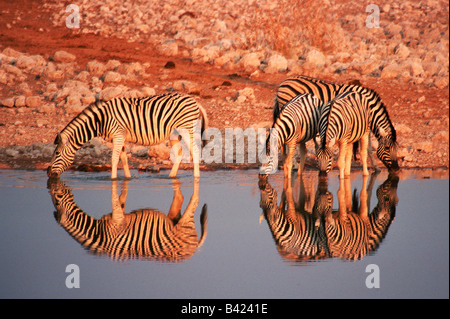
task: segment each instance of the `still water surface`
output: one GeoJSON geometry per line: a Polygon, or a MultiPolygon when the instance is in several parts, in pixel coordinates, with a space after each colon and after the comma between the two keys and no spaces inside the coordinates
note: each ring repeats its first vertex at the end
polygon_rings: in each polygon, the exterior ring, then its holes
{"type": "Polygon", "coordinates": [[[177,180],[170,179],[167,174],[135,174],[131,180],[112,182],[108,173],[65,172],[59,182],[47,184],[45,171],[0,170],[0,298],[296,298],[449,298],[449,177],[424,179],[404,176],[397,182],[388,178],[385,172],[366,180],[356,173],[347,183],[340,184],[337,173],[330,173],[327,179],[319,179],[316,172],[307,172],[302,180],[294,179],[291,187],[284,191],[282,172],[270,176],[269,181],[258,181],[257,171],[226,171],[202,172],[199,184],[195,183],[189,171],[182,172],[177,180]],[[102,231],[117,234],[119,243],[129,231],[134,238],[149,237],[157,227],[167,222],[168,216],[177,218],[180,208],[183,215],[178,222],[190,235],[188,244],[177,250],[162,248],[161,238],[153,237],[153,249],[124,244],[117,250],[88,232],[87,221],[102,231]],[[372,224],[362,224],[364,229],[378,228],[365,237],[358,232],[338,238],[340,217],[352,221],[365,212],[371,217],[372,224]],[[79,271],[79,288],[68,289],[65,282],[73,273],[67,265],[75,265],[79,271]],[[131,214],[147,226],[133,229],[130,225],[131,214]],[[379,288],[368,289],[366,280],[375,284],[373,275],[378,275],[379,288]],[[71,221],[70,214],[74,209],[84,218],[71,221]],[[360,189],[367,189],[368,207],[364,206],[364,194],[360,189]],[[309,226],[309,233],[298,229],[299,224],[309,226]],[[302,233],[303,239],[286,235],[302,233]],[[202,220],[202,207],[206,204],[204,212],[202,220]]]}

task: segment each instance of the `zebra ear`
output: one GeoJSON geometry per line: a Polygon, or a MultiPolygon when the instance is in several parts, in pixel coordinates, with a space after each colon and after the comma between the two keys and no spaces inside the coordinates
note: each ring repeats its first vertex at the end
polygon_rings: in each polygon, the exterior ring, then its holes
{"type": "Polygon", "coordinates": [[[387,136],[387,132],[381,127],[379,129],[379,133],[381,137],[385,137],[387,136]]]}
{"type": "Polygon", "coordinates": [[[57,145],[61,143],[62,141],[61,134],[59,133],[57,133],[57,135],[55,139],[54,144],[57,145]]]}

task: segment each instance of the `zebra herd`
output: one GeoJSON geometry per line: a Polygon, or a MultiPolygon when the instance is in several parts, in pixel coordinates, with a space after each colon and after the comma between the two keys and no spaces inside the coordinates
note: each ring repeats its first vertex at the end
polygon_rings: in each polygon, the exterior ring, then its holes
{"type": "MultiPolygon", "coordinates": [[[[340,84],[301,75],[285,79],[278,88],[274,102],[272,127],[266,141],[266,152],[268,161],[261,166],[260,174],[270,175],[276,168],[278,161],[272,154],[277,154],[280,147],[285,154],[284,169],[285,177],[290,178],[296,145],[300,145],[300,155],[299,176],[304,168],[307,141],[314,140],[319,170],[326,173],[331,169],[333,156],[332,147],[339,144],[338,166],[341,179],[349,175],[353,151],[359,143],[364,175],[368,175],[367,156],[371,159],[372,166],[376,167],[371,148],[369,135],[372,133],[378,141],[377,156],[390,171],[398,171],[396,151],[397,147],[396,133],[385,106],[376,92],[357,84],[340,84]],[[275,147],[277,152],[270,152],[271,147],[275,147]]],[[[208,120],[206,112],[192,97],[176,93],[169,93],[142,98],[117,98],[107,101],[97,101],[86,108],[71,121],[57,136],[55,140],[56,148],[47,171],[48,177],[57,178],[71,165],[78,149],[92,138],[99,137],[112,141],[113,145],[111,164],[111,178],[116,180],[118,161],[122,161],[125,177],[131,177],[124,145],[126,141],[148,146],[158,144],[170,138],[172,146],[176,146],[180,139],[187,141],[194,163],[194,177],[199,177],[200,144],[195,141],[194,132],[199,126],[201,135],[207,126],[208,120]],[[173,138],[174,129],[178,132],[180,138],[173,138]]],[[[176,156],[169,177],[176,177],[182,157],[181,147],[176,156]]]]}
{"type": "MultiPolygon", "coordinates": [[[[365,256],[375,252],[385,237],[391,224],[395,218],[396,206],[398,202],[397,189],[399,179],[396,174],[389,174],[386,180],[377,188],[376,195],[378,201],[377,205],[370,211],[370,197],[376,174],[372,174],[368,183],[368,176],[363,176],[363,184],[358,202],[356,192],[351,195],[350,179],[340,179],[340,184],[337,192],[338,202],[338,209],[333,211],[333,195],[328,189],[327,178],[320,175],[311,210],[305,207],[307,192],[301,188],[298,203],[294,201],[292,187],[290,183],[285,184],[279,205],[277,193],[270,184],[266,175],[260,176],[259,180],[260,196],[260,206],[262,210],[262,216],[267,222],[277,249],[282,259],[288,262],[302,263],[306,261],[314,261],[335,258],[346,260],[360,260],[365,256]]],[[[300,176],[300,187],[304,180],[300,176]]]]}

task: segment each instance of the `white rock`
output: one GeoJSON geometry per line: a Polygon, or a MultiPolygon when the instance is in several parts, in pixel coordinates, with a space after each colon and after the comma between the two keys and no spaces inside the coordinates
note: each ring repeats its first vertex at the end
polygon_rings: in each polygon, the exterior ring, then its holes
{"type": "Polygon", "coordinates": [[[121,75],[117,72],[111,71],[107,71],[102,78],[104,82],[105,83],[119,83],[122,79],[121,75]]]}
{"type": "Polygon", "coordinates": [[[93,75],[97,76],[101,76],[105,72],[106,68],[104,64],[95,60],[91,61],[89,61],[86,66],[86,70],[92,74],[93,75]]]}
{"type": "Polygon", "coordinates": [[[71,62],[75,61],[76,57],[72,54],[62,50],[58,51],[57,50],[53,56],[53,60],[56,62],[71,62]]]}
{"type": "Polygon", "coordinates": [[[286,58],[280,55],[276,54],[270,57],[267,62],[267,66],[264,70],[264,72],[269,73],[273,73],[284,72],[287,70],[288,62],[286,58]]]}
{"type": "Polygon", "coordinates": [[[311,66],[320,67],[324,66],[326,63],[326,58],[324,54],[320,51],[317,49],[312,49],[306,54],[305,58],[305,62],[311,66]]]}
{"type": "Polygon", "coordinates": [[[42,98],[39,96],[28,96],[30,97],[26,97],[25,102],[26,106],[34,108],[38,107],[42,105],[42,98]]]}
{"type": "Polygon", "coordinates": [[[100,92],[99,97],[100,100],[106,100],[104,101],[110,100],[121,95],[123,90],[118,87],[107,87],[100,92]]]}
{"type": "Polygon", "coordinates": [[[174,56],[178,54],[178,45],[175,40],[167,40],[158,46],[158,50],[162,55],[169,56],[174,56]]]}
{"type": "Polygon", "coordinates": [[[251,70],[252,71],[257,68],[258,68],[261,63],[260,54],[253,52],[245,54],[241,59],[240,62],[244,68],[245,70],[249,71],[251,70]]]}

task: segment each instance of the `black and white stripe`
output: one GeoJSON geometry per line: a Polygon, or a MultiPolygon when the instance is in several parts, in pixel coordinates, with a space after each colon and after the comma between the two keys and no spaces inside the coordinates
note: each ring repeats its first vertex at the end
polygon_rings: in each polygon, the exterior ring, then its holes
{"type": "MultiPolygon", "coordinates": [[[[126,141],[143,145],[153,145],[161,143],[168,139],[171,133],[177,128],[183,139],[190,141],[189,148],[194,159],[194,176],[199,177],[199,143],[194,143],[193,133],[198,121],[201,120],[201,132],[206,128],[207,117],[203,108],[190,96],[172,93],[142,98],[117,98],[107,101],[99,101],[90,105],[74,118],[58,135],[55,140],[56,148],[48,172],[49,177],[57,177],[69,167],[73,161],[77,150],[85,143],[97,136],[113,141],[112,168],[111,178],[117,178],[117,166],[120,158],[123,164],[126,178],[130,176],[124,145],[126,141]]],[[[176,176],[181,159],[181,154],[178,154],[169,176],[176,176]]],[[[172,145],[176,144],[178,140],[171,140],[172,145]]]]}
{"type": "Polygon", "coordinates": [[[321,144],[317,151],[319,170],[328,172],[331,168],[332,153],[330,148],[337,142],[340,148],[338,163],[341,178],[350,174],[350,170],[352,154],[352,148],[349,147],[350,144],[360,141],[361,148],[360,150],[363,167],[363,174],[368,176],[367,156],[370,155],[370,140],[369,133],[372,132],[378,141],[378,145],[377,154],[379,158],[389,170],[398,171],[398,166],[396,152],[397,148],[396,133],[385,107],[377,93],[369,88],[362,88],[358,91],[348,91],[340,94],[323,107],[319,125],[321,144]]]}
{"type": "Polygon", "coordinates": [[[361,141],[361,158],[363,166],[363,175],[368,175],[367,158],[368,144],[370,128],[369,117],[370,110],[365,96],[356,92],[349,91],[339,95],[325,106],[324,106],[319,123],[320,131],[320,145],[316,151],[319,170],[327,172],[331,169],[332,163],[332,148],[335,144],[339,145],[339,152],[338,165],[340,173],[340,178],[350,175],[351,162],[353,150],[351,145],[356,142],[361,141]]]}
{"type": "MultiPolygon", "coordinates": [[[[319,132],[319,121],[323,104],[317,97],[311,94],[303,94],[297,96],[286,103],[282,110],[278,115],[272,126],[272,128],[266,141],[266,153],[268,160],[266,164],[261,168],[261,172],[265,174],[269,174],[273,172],[276,161],[273,150],[271,155],[271,140],[275,139],[279,147],[286,150],[287,156],[284,162],[284,175],[289,178],[291,175],[296,144],[300,144],[300,164],[298,168],[298,174],[300,175],[304,167],[306,155],[306,142],[314,138],[319,132]]],[[[277,148],[276,154],[279,154],[277,148]]]]}
{"type": "MultiPolygon", "coordinates": [[[[175,262],[184,260],[191,257],[203,243],[207,234],[207,218],[206,205],[203,206],[201,216],[202,233],[199,240],[196,232],[194,216],[198,203],[198,186],[180,219],[179,214],[167,214],[155,209],[140,209],[124,214],[124,202],[114,202],[115,189],[113,186],[113,211],[99,219],[90,216],[77,206],[72,191],[59,180],[49,180],[49,190],[55,209],[55,219],[69,234],[87,250],[97,255],[105,255],[115,260],[134,259],[144,259],[175,262]]],[[[176,204],[180,209],[182,203],[176,204]]]]}
{"type": "MultiPolygon", "coordinates": [[[[395,130],[390,120],[385,106],[382,102],[380,97],[374,90],[361,86],[358,81],[347,83],[337,83],[302,75],[298,75],[286,79],[280,84],[277,93],[274,103],[273,115],[274,121],[285,105],[289,100],[300,94],[308,93],[314,95],[320,99],[325,105],[338,95],[348,91],[356,91],[367,96],[369,100],[374,101],[370,103],[371,110],[371,131],[378,140],[377,156],[388,169],[395,171],[399,169],[396,156],[397,144],[395,130]]],[[[372,147],[369,140],[369,154],[372,165],[376,170],[376,164],[371,152],[372,147]]],[[[354,145],[356,150],[357,145],[356,142],[354,145]]]]}
{"type": "Polygon", "coordinates": [[[306,261],[327,258],[326,249],[324,240],[323,231],[317,227],[317,219],[309,212],[295,207],[292,197],[292,189],[288,190],[284,190],[284,196],[288,202],[287,209],[284,204],[277,205],[277,194],[266,178],[260,177],[259,185],[261,198],[260,199],[260,205],[271,232],[279,253],[286,261],[306,261]]]}

